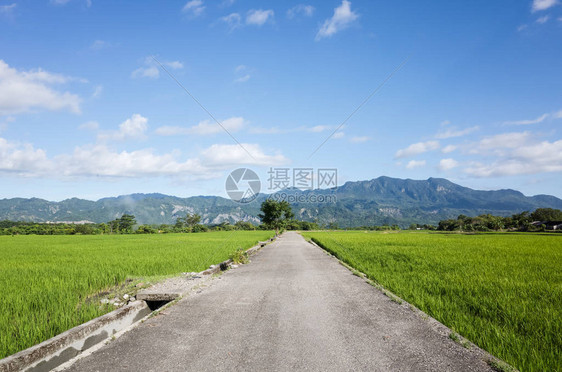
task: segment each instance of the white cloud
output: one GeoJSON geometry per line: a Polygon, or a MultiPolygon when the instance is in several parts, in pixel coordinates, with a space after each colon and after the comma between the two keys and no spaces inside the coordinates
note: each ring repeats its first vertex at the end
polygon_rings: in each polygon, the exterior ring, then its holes
{"type": "Polygon", "coordinates": [[[319,30],[316,36],[317,41],[325,37],[330,37],[336,33],[346,28],[353,22],[358,18],[358,13],[351,11],[351,3],[347,0],[343,0],[341,5],[334,10],[334,15],[329,19],[327,19],[319,30]]]}
{"type": "Polygon", "coordinates": [[[178,61],[172,61],[170,62],[165,62],[164,65],[169,67],[173,69],[182,69],[184,66],[182,62],[178,61]]]}
{"type": "Polygon", "coordinates": [[[96,87],[95,85],[94,92],[92,94],[92,98],[98,98],[101,94],[103,91],[103,86],[101,85],[97,85],[96,87]]]}
{"type": "Polygon", "coordinates": [[[182,9],[183,13],[188,13],[195,17],[197,17],[203,14],[205,7],[202,0],[191,0],[186,3],[182,9]]]}
{"type": "Polygon", "coordinates": [[[55,157],[59,171],[56,175],[62,176],[131,177],[180,175],[189,174],[194,175],[203,174],[207,172],[197,159],[189,159],[183,162],[178,161],[174,152],[161,155],[155,154],[152,149],[144,149],[132,151],[116,151],[102,144],[77,147],[72,154],[67,154],[55,157]]]}
{"type": "MultiPolygon", "coordinates": [[[[189,128],[190,133],[202,135],[214,134],[222,132],[224,130],[217,123],[206,120],[201,122],[197,125],[193,127],[189,128]]],[[[246,125],[246,121],[241,117],[232,117],[221,122],[222,126],[230,132],[235,132],[240,130],[246,125]]]]}
{"type": "MultiPolygon", "coordinates": [[[[195,126],[190,127],[168,126],[164,126],[156,129],[155,133],[162,136],[185,135],[193,134],[200,135],[207,135],[220,133],[225,130],[215,122],[211,122],[210,120],[203,120],[195,126]]],[[[223,127],[232,133],[240,130],[248,124],[242,117],[232,117],[222,121],[221,123],[223,127]]]]}
{"type": "MultiPolygon", "coordinates": [[[[318,125],[311,127],[305,126],[301,126],[294,128],[286,128],[281,129],[277,127],[266,128],[260,127],[253,127],[249,129],[250,133],[263,134],[278,134],[297,133],[301,132],[316,133],[321,133],[327,131],[332,131],[337,127],[328,125],[318,125]]],[[[343,131],[340,130],[346,127],[342,126],[339,131],[335,133],[333,138],[341,138],[345,135],[343,131]]]]}
{"type": "Polygon", "coordinates": [[[178,126],[163,126],[158,128],[157,128],[154,133],[161,136],[168,136],[185,135],[190,134],[189,129],[189,128],[182,127],[178,126]]]}
{"type": "Polygon", "coordinates": [[[446,171],[454,168],[458,166],[459,164],[457,161],[451,158],[447,158],[445,159],[441,159],[439,165],[439,169],[442,171],[446,171]]]}
{"type": "Polygon", "coordinates": [[[562,172],[562,140],[558,140],[554,142],[544,141],[540,142],[529,132],[515,132],[513,133],[505,133],[487,137],[472,145],[472,148],[469,153],[475,155],[480,155],[484,160],[473,161],[465,171],[467,173],[479,177],[491,177],[541,173],[548,172],[562,172]]]}
{"type": "Polygon", "coordinates": [[[424,160],[416,161],[418,160],[410,160],[406,166],[407,169],[412,169],[422,167],[426,165],[426,161],[424,160]]]}
{"type": "Polygon", "coordinates": [[[92,130],[92,131],[100,129],[99,128],[99,123],[95,121],[89,121],[85,123],[84,123],[79,126],[79,129],[84,130],[92,130]]]}
{"type": "Polygon", "coordinates": [[[554,142],[550,142],[546,141],[527,145],[512,149],[509,153],[493,162],[489,163],[474,162],[470,167],[466,169],[466,173],[479,177],[487,177],[508,176],[526,174],[533,174],[549,172],[562,172],[562,139],[554,142]]]}
{"type": "Polygon", "coordinates": [[[160,74],[159,70],[157,66],[151,66],[147,67],[141,67],[137,69],[132,72],[131,77],[136,78],[158,78],[160,74]]]}
{"type": "Polygon", "coordinates": [[[232,13],[228,15],[220,18],[221,21],[226,23],[229,27],[231,31],[241,26],[241,21],[242,17],[237,13],[232,13]]]}
{"type": "Polygon", "coordinates": [[[334,139],[339,139],[344,137],[345,135],[345,133],[341,131],[337,131],[339,132],[334,133],[332,137],[334,139]]]}
{"type": "Polygon", "coordinates": [[[295,17],[300,14],[301,14],[308,17],[312,16],[315,10],[314,6],[311,5],[299,4],[287,10],[287,17],[291,19],[295,17]]]}
{"type": "Polygon", "coordinates": [[[482,150],[496,150],[506,148],[515,148],[521,146],[525,144],[530,140],[531,136],[530,132],[513,132],[511,133],[504,133],[486,137],[479,141],[476,147],[469,152],[474,153],[481,153],[482,150]]]}
{"type": "Polygon", "coordinates": [[[332,129],[332,126],[322,125],[316,125],[318,126],[310,127],[303,127],[304,130],[315,133],[319,133],[324,131],[332,129]]]}
{"type": "Polygon", "coordinates": [[[549,115],[548,114],[544,114],[535,119],[528,120],[508,121],[504,122],[504,125],[528,125],[537,124],[542,122],[546,119],[547,119],[549,115]]]}
{"type": "Polygon", "coordinates": [[[1,5],[0,8],[0,14],[3,14],[8,15],[12,13],[16,7],[18,5],[15,3],[11,3],[13,4],[5,5],[1,5]]]}
{"type": "Polygon", "coordinates": [[[558,4],[558,0],[533,0],[532,8],[532,12],[534,12],[548,9],[558,4]]]}
{"type": "Polygon", "coordinates": [[[536,20],[537,23],[543,24],[545,23],[549,20],[550,16],[548,15],[544,15],[546,16],[541,17],[536,20]]]}
{"type": "Polygon", "coordinates": [[[416,155],[430,151],[438,149],[440,145],[438,141],[429,141],[425,142],[421,142],[417,143],[411,145],[405,149],[401,149],[396,152],[395,158],[402,158],[416,155]]]}
{"type": "Polygon", "coordinates": [[[277,127],[264,128],[262,127],[251,127],[249,130],[250,133],[257,134],[277,134],[286,133],[277,127]]]}
{"type": "Polygon", "coordinates": [[[254,144],[242,143],[243,148],[237,144],[226,145],[216,144],[201,152],[201,159],[202,163],[208,166],[218,166],[222,168],[228,168],[231,166],[242,164],[253,165],[279,165],[288,163],[288,159],[281,154],[269,155],[265,154],[258,144],[254,144]],[[251,154],[251,158],[249,154],[243,149],[245,149],[251,154]]]}
{"type": "Polygon", "coordinates": [[[457,148],[457,146],[453,145],[448,145],[446,146],[442,149],[443,154],[444,153],[449,153],[455,151],[457,148]]]}
{"type": "Polygon", "coordinates": [[[110,47],[112,45],[109,42],[101,40],[96,40],[90,45],[90,49],[95,50],[99,50],[110,47]]]}
{"type": "Polygon", "coordinates": [[[237,83],[241,83],[246,82],[252,77],[248,74],[245,75],[235,79],[234,81],[237,83]]]}
{"type": "MultiPolygon", "coordinates": [[[[72,0],[51,0],[50,2],[55,5],[59,5],[60,6],[65,5],[71,1],[72,0]]],[[[87,8],[91,7],[92,3],[92,1],[90,0],[83,0],[87,8]]]]}
{"type": "Polygon", "coordinates": [[[148,119],[144,117],[139,114],[133,114],[130,118],[121,123],[118,131],[114,131],[102,133],[98,134],[98,139],[102,141],[107,140],[116,140],[137,139],[141,139],[145,138],[145,134],[148,128],[147,121],[148,123],[148,119]]]}
{"type": "Polygon", "coordinates": [[[266,10],[258,9],[260,10],[255,10],[251,9],[253,10],[248,11],[246,19],[246,24],[251,25],[255,25],[260,26],[264,24],[270,19],[274,18],[274,11],[272,10],[266,10]]]}
{"type": "Polygon", "coordinates": [[[40,172],[50,172],[53,168],[53,164],[47,157],[46,152],[40,149],[36,149],[30,144],[22,144],[14,142],[10,142],[3,138],[0,138],[0,172],[6,172],[21,176],[31,176],[40,172]]]}
{"type": "Polygon", "coordinates": [[[556,111],[553,115],[553,118],[558,119],[562,118],[562,110],[561,110],[557,112],[556,111]]]}
{"type": "MultiPolygon", "coordinates": [[[[152,57],[146,57],[144,61],[144,66],[138,68],[131,73],[131,78],[148,78],[157,79],[160,75],[160,71],[159,67],[152,57]]],[[[184,67],[183,63],[179,61],[163,61],[161,64],[172,69],[180,69],[184,67]]]]}
{"type": "Polygon", "coordinates": [[[518,25],[517,31],[522,31],[528,28],[528,25],[527,24],[523,24],[519,26],[518,25]]]}
{"type": "Polygon", "coordinates": [[[54,178],[83,177],[133,177],[176,176],[181,177],[190,176],[209,178],[220,176],[220,170],[227,170],[239,165],[265,165],[269,166],[287,164],[289,160],[281,154],[266,154],[258,144],[241,144],[250,152],[252,158],[238,145],[229,145],[215,144],[204,150],[196,157],[183,160],[178,160],[181,154],[178,150],[163,154],[158,154],[152,149],[142,149],[131,151],[118,151],[109,147],[105,144],[94,144],[76,147],[72,153],[58,155],[50,159],[44,150],[35,148],[30,144],[22,144],[8,141],[0,137],[0,172],[23,177],[47,177],[54,178]]]}
{"type": "Polygon", "coordinates": [[[456,130],[455,128],[451,128],[443,132],[438,133],[435,137],[435,138],[440,139],[445,139],[449,138],[465,136],[466,135],[476,131],[480,129],[477,125],[473,127],[468,128],[461,130],[456,130]]]}
{"type": "Polygon", "coordinates": [[[80,113],[80,106],[81,100],[79,96],[66,92],[61,92],[52,88],[52,85],[59,84],[63,84],[77,79],[58,74],[55,74],[39,69],[27,71],[19,71],[11,67],[1,59],[0,62],[0,115],[15,114],[28,111],[37,108],[55,111],[60,110],[68,110],[75,113],[80,113]]]}
{"type": "Polygon", "coordinates": [[[234,81],[236,83],[243,83],[248,81],[251,77],[251,75],[246,71],[248,70],[247,66],[243,65],[240,65],[235,68],[235,73],[240,76],[236,77],[234,81]]]}
{"type": "Polygon", "coordinates": [[[367,136],[355,136],[351,138],[350,137],[350,142],[355,143],[361,143],[369,141],[371,138],[367,136]]]}

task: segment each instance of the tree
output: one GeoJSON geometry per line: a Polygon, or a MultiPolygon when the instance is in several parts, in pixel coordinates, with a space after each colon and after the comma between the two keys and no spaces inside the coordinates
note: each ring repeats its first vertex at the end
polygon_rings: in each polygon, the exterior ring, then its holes
{"type": "Polygon", "coordinates": [[[153,234],[157,233],[156,229],[149,225],[140,225],[136,231],[137,234],[153,234]]]}
{"type": "Polygon", "coordinates": [[[201,219],[201,216],[197,214],[192,214],[188,213],[185,218],[185,221],[189,227],[192,227],[200,223],[201,219]]]}
{"type": "Polygon", "coordinates": [[[237,221],[234,226],[238,229],[241,230],[255,230],[255,226],[249,222],[245,221],[237,221]]]}
{"type": "Polygon", "coordinates": [[[328,223],[326,227],[328,228],[326,229],[333,230],[338,230],[339,228],[338,223],[336,222],[332,222],[328,223]]]}
{"type": "Polygon", "coordinates": [[[533,221],[562,221],[562,211],[557,209],[547,208],[537,208],[530,216],[533,221]]]}
{"type": "Polygon", "coordinates": [[[279,230],[284,228],[289,220],[293,218],[294,215],[291,208],[290,204],[286,201],[276,201],[272,199],[266,199],[261,205],[260,209],[263,213],[259,214],[258,216],[262,221],[263,224],[267,227],[275,230],[277,235],[279,232],[279,230]]]}
{"type": "Polygon", "coordinates": [[[119,219],[118,220],[119,231],[123,233],[131,233],[133,226],[136,224],[135,215],[123,214],[121,218],[119,219]]]}
{"type": "Polygon", "coordinates": [[[178,232],[182,230],[184,226],[185,222],[184,218],[180,217],[178,217],[174,226],[174,227],[178,232]]]}
{"type": "Polygon", "coordinates": [[[118,233],[119,231],[119,220],[117,219],[112,221],[111,221],[108,223],[109,227],[109,232],[112,233],[118,233]]]}

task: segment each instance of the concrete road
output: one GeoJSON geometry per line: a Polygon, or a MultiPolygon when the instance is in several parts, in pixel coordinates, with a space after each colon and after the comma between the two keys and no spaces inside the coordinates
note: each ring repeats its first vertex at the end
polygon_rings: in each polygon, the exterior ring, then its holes
{"type": "Polygon", "coordinates": [[[185,298],[159,315],[150,319],[92,354],[76,362],[68,371],[293,371],[300,370],[323,371],[491,371],[478,352],[467,350],[451,340],[431,322],[411,310],[392,301],[378,290],[356,276],[319,248],[307,243],[298,233],[288,232],[254,256],[251,263],[228,271],[198,293],[185,298]]]}

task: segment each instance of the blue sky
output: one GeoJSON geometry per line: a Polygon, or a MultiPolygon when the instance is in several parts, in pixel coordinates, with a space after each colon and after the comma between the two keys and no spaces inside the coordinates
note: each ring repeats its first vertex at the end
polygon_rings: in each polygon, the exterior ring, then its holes
{"type": "Polygon", "coordinates": [[[207,0],[122,2],[93,0],[0,0],[0,198],[37,197],[58,201],[72,196],[91,199],[140,192],[158,192],[180,196],[201,195],[225,195],[224,182],[231,169],[251,167],[265,180],[270,167],[338,168],[338,183],[386,176],[419,179],[439,176],[476,189],[516,188],[527,195],[550,194],[562,197],[562,27],[562,4],[556,0],[498,1],[282,1],[207,0]],[[310,154],[401,64],[405,64],[310,158],[310,154]],[[239,146],[164,70],[164,66],[243,146],[239,146]]]}

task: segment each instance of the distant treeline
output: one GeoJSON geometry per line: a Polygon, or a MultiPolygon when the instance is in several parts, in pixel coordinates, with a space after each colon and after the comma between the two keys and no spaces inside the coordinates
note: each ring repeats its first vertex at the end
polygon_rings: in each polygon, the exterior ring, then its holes
{"type": "MultiPolygon", "coordinates": [[[[0,235],[89,235],[122,234],[193,233],[212,231],[252,230],[268,230],[272,228],[263,224],[255,225],[246,221],[239,221],[233,224],[226,222],[210,225],[201,224],[201,216],[197,214],[188,214],[184,217],[179,217],[175,224],[138,225],[134,215],[124,214],[120,218],[104,223],[44,223],[11,221],[5,220],[0,222],[0,235]]],[[[472,217],[460,215],[455,219],[441,220],[437,226],[426,224],[411,224],[409,230],[418,230],[461,231],[469,232],[476,231],[545,231],[552,230],[556,227],[562,231],[562,210],[547,208],[540,208],[531,213],[527,211],[507,217],[495,216],[488,214],[472,217]]],[[[319,230],[323,229],[336,230],[340,229],[337,223],[333,222],[322,226],[315,222],[301,221],[290,219],[284,225],[285,230],[319,230]]],[[[349,228],[355,230],[384,231],[401,230],[401,226],[396,225],[370,226],[362,226],[349,228]]]]}
{"type": "MultiPolygon", "coordinates": [[[[175,224],[156,224],[152,225],[144,224],[138,225],[134,215],[125,214],[119,218],[105,223],[47,223],[12,221],[5,220],[0,222],[0,235],[92,235],[115,234],[146,234],[169,233],[194,233],[212,231],[255,230],[269,230],[270,228],[263,225],[255,225],[246,221],[239,221],[233,224],[226,222],[220,224],[206,225],[200,223],[202,217],[197,214],[189,214],[184,217],[179,217],[175,224]]],[[[321,228],[317,223],[303,221],[291,220],[287,222],[286,229],[291,230],[316,230],[321,228]]]]}
{"type": "Polygon", "coordinates": [[[463,215],[459,215],[457,219],[450,219],[440,221],[436,230],[445,231],[498,231],[502,230],[515,231],[545,231],[555,229],[558,225],[562,225],[562,211],[557,209],[547,208],[540,208],[531,213],[527,211],[507,217],[495,216],[488,214],[482,215],[475,217],[470,217],[463,215]]]}

